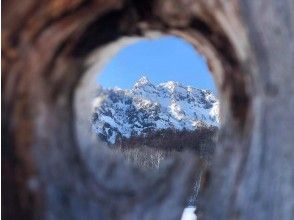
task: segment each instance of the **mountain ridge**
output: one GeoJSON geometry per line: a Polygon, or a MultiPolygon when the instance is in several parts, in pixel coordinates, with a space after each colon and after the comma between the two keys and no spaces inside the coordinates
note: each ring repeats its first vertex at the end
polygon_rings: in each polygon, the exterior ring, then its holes
{"type": "Polygon", "coordinates": [[[94,101],[94,111],[92,117],[92,128],[97,135],[104,140],[112,144],[116,143],[119,139],[132,137],[146,135],[150,132],[154,132],[162,130],[171,129],[180,131],[185,130],[192,131],[202,127],[219,127],[219,103],[216,97],[208,90],[198,89],[191,86],[185,86],[178,82],[173,81],[169,81],[156,85],[152,84],[148,78],[144,76],[137,81],[131,89],[123,89],[119,88],[107,89],[102,89],[100,95],[94,101]]]}

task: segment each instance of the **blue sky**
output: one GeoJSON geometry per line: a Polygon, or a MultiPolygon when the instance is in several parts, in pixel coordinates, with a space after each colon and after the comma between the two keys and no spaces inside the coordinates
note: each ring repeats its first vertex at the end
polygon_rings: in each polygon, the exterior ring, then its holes
{"type": "Polygon", "coordinates": [[[135,82],[142,76],[145,75],[152,83],[157,84],[171,80],[173,81],[177,81],[185,85],[190,85],[199,88],[212,90],[214,93],[216,90],[214,83],[204,58],[187,42],[179,38],[172,36],[167,36],[152,40],[146,39],[130,45],[120,50],[103,69],[97,78],[97,82],[106,88],[116,87],[125,88],[131,88],[135,82]]]}

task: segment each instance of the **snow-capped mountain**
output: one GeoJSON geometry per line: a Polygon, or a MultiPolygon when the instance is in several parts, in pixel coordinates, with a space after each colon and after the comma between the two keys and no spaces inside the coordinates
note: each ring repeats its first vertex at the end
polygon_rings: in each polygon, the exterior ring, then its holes
{"type": "Polygon", "coordinates": [[[112,144],[116,142],[117,138],[129,138],[132,136],[146,135],[151,131],[155,131],[167,129],[184,130],[195,130],[200,127],[219,126],[219,103],[215,96],[209,91],[182,85],[178,82],[170,81],[157,85],[153,85],[146,77],[141,77],[134,85],[132,89],[122,89],[118,88],[102,90],[100,95],[94,102],[94,112],[92,118],[92,128],[101,138],[112,144]]]}

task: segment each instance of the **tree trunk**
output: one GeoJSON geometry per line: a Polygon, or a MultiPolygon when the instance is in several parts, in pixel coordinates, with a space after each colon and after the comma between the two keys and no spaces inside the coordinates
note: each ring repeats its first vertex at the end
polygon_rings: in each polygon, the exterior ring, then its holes
{"type": "Polygon", "coordinates": [[[112,157],[102,145],[81,135],[78,126],[79,113],[75,112],[75,96],[78,88],[84,88],[81,82],[85,80],[88,56],[97,48],[102,55],[95,61],[100,62],[107,53],[101,50],[105,45],[127,35],[145,37],[149,31],[159,31],[164,34],[174,34],[188,40],[204,54],[218,86],[221,103],[222,126],[219,143],[211,166],[206,169],[201,188],[200,203],[201,219],[294,219],[294,150],[294,113],[294,81],[294,15],[294,2],[290,0],[273,1],[201,0],[197,1],[171,0],[135,1],[111,0],[107,1],[65,0],[42,1],[36,0],[16,1],[8,0],[2,3],[2,150],[2,216],[6,219],[179,219],[186,201],[193,188],[194,179],[206,164],[194,155],[184,153],[166,165],[161,172],[148,173],[128,167],[119,157],[112,157]]]}

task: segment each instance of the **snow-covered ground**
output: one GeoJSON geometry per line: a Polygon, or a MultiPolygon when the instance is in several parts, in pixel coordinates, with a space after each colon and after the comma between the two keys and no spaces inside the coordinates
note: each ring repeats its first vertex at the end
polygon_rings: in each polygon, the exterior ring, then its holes
{"type": "Polygon", "coordinates": [[[185,208],[182,215],[181,220],[197,220],[197,217],[195,213],[194,213],[196,209],[196,208],[192,206],[189,206],[185,208]]]}

